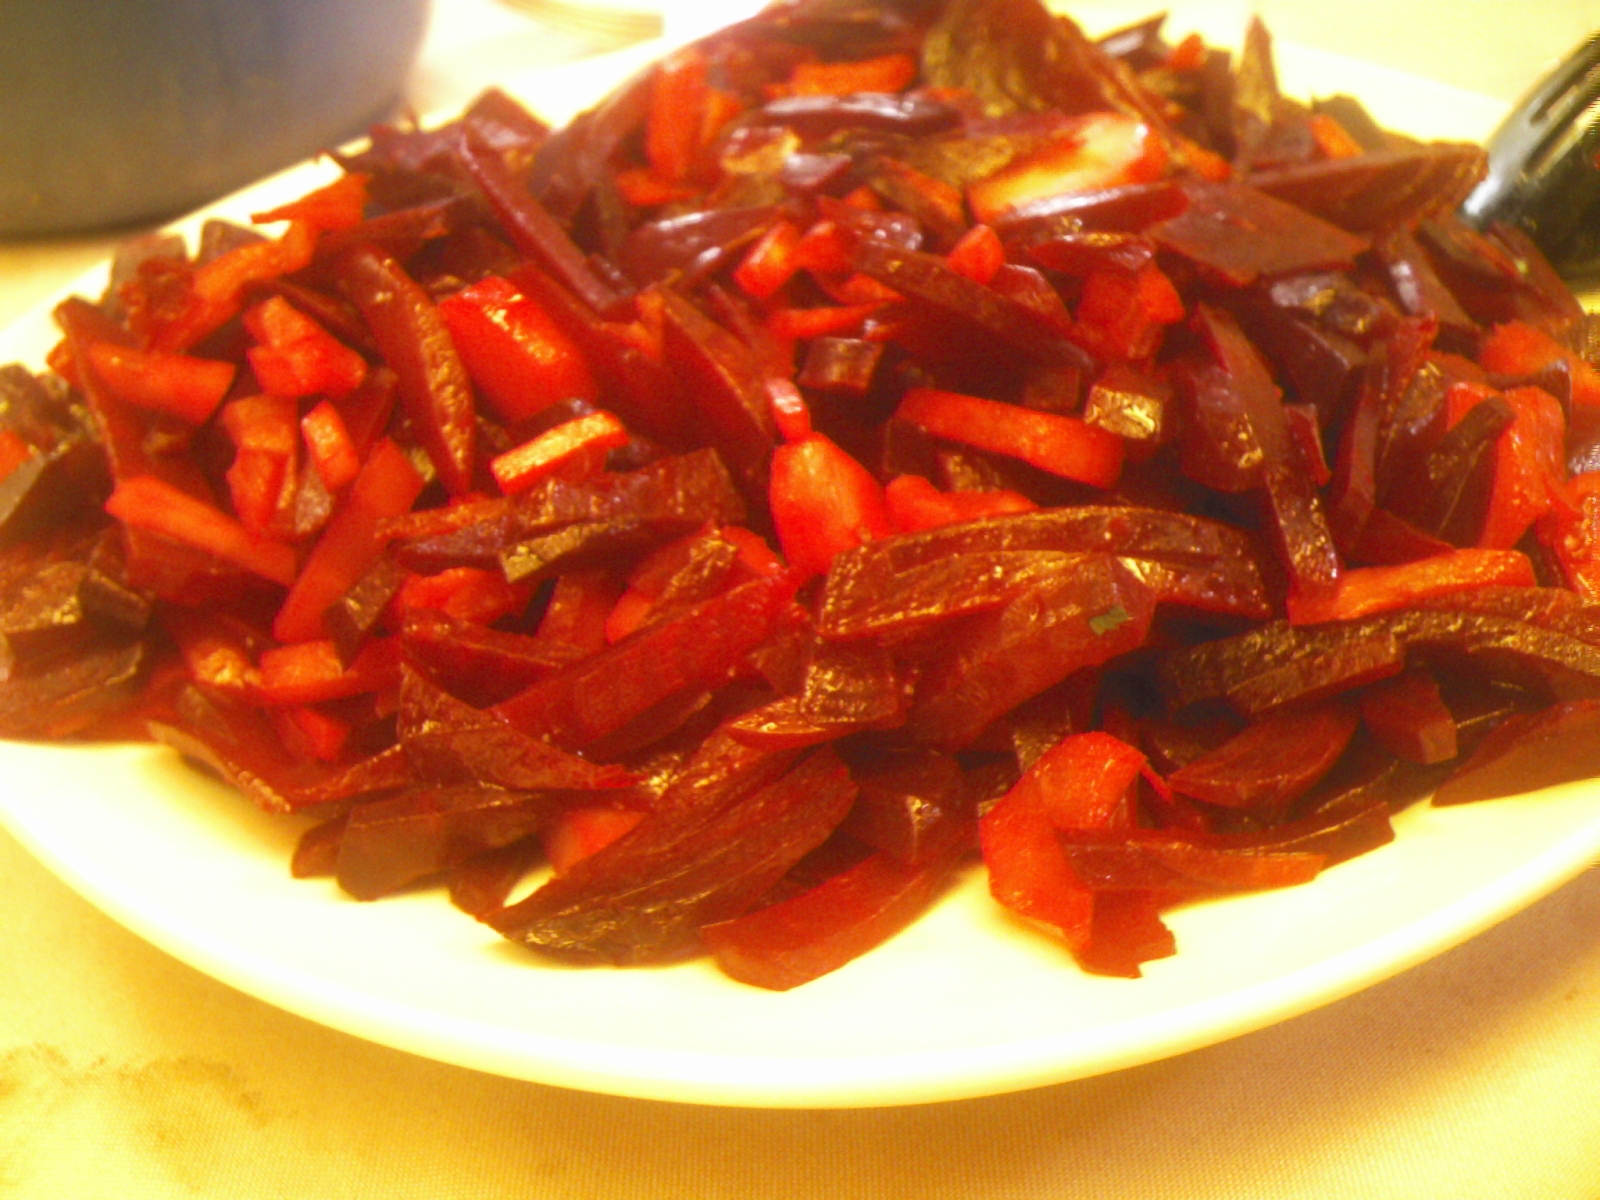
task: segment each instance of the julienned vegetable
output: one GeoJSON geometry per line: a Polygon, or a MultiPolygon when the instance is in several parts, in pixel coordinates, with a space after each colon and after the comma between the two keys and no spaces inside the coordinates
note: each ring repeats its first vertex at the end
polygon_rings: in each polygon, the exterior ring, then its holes
{"type": "Polygon", "coordinates": [[[50,374],[0,370],[0,727],[9,737],[156,737],[213,769],[269,810],[312,818],[292,865],[366,900],[429,881],[507,937],[569,961],[637,963],[709,951],[734,978],[785,989],[832,970],[897,932],[980,856],[997,902],[1064,940],[1087,970],[1128,976],[1176,948],[1161,913],[1198,897],[1298,883],[1391,839],[1390,813],[1432,791],[1452,803],[1592,774],[1600,721],[1600,423],[1590,322],[1523,236],[1468,228],[1453,213],[1484,165],[1476,147],[1418,144],[1380,129],[1347,97],[1302,106],[1277,92],[1268,36],[1257,24],[1232,58],[1148,22],[1095,42],[1030,0],[790,1],[672,55],[558,132],[494,91],[441,129],[379,128],[328,188],[260,217],[275,233],[212,224],[193,253],[166,237],[130,246],[101,301],[64,301],[50,374]]]}

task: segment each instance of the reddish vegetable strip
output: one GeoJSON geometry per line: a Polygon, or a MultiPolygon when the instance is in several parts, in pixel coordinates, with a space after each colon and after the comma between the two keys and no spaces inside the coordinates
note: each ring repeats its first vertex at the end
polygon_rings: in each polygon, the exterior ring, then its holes
{"type": "Polygon", "coordinates": [[[397,445],[385,439],[372,452],[339,509],[307,559],[297,578],[290,572],[291,589],[273,623],[274,636],[284,642],[310,641],[326,636],[322,615],[375,561],[383,546],[377,528],[383,518],[408,513],[425,483],[397,445]]]}
{"type": "Polygon", "coordinates": [[[702,927],[699,935],[724,972],[736,980],[773,990],[788,990],[832,971],[888,940],[923,912],[949,876],[964,842],[951,836],[948,848],[909,865],[881,851],[801,895],[735,919],[702,927]]]}
{"type": "Polygon", "coordinates": [[[89,361],[106,386],[125,402],[147,409],[166,413],[198,425],[210,417],[227,393],[235,375],[235,367],[229,363],[156,350],[146,350],[98,342],[88,348],[89,361]]]}
{"type": "Polygon", "coordinates": [[[318,230],[349,229],[361,223],[368,198],[370,177],[359,172],[351,172],[293,201],[269,210],[252,214],[252,223],[263,224],[278,221],[301,221],[318,230]]]}
{"type": "Polygon", "coordinates": [[[507,422],[529,418],[557,400],[573,398],[594,402],[598,397],[598,387],[581,353],[561,328],[536,304],[507,280],[490,276],[442,300],[438,307],[470,375],[498,414],[507,422]]]}
{"type": "Polygon", "coordinates": [[[555,277],[595,312],[608,312],[616,302],[615,292],[596,275],[563,228],[528,191],[524,183],[509,171],[503,162],[468,141],[455,150],[465,168],[485,195],[514,244],[540,268],[555,277]]]}
{"type": "Polygon", "coordinates": [[[311,462],[329,491],[336,492],[354,479],[360,473],[361,461],[344,421],[336,407],[326,400],[319,403],[301,419],[300,425],[311,462]]]}
{"type": "Polygon", "coordinates": [[[495,707],[495,713],[522,731],[574,748],[589,745],[617,731],[656,704],[689,687],[716,680],[772,635],[792,596],[796,581],[780,576],[747,583],[695,607],[679,619],[653,626],[597,655],[553,675],[495,707]]]}
{"type": "Polygon", "coordinates": [[[837,553],[888,533],[889,525],[881,486],[861,465],[823,435],[813,433],[779,447],[773,456],[770,490],[773,518],[784,553],[791,566],[806,575],[824,572],[837,553]]]}
{"type": "Polygon", "coordinates": [[[1306,624],[1353,619],[1414,604],[1424,600],[1493,585],[1528,587],[1534,584],[1533,564],[1520,551],[1461,548],[1435,557],[1402,564],[1351,569],[1343,573],[1333,591],[1319,597],[1290,596],[1287,611],[1292,623],[1306,624]]]}
{"type": "Polygon", "coordinates": [[[1056,834],[1063,829],[1126,830],[1132,821],[1126,790],[1144,766],[1143,755],[1109,735],[1087,734],[1067,738],[1039,759],[1019,781],[979,822],[980,841],[994,899],[1012,911],[1056,926],[1071,948],[1082,949],[1090,941],[1095,899],[1069,863],[1056,834]]]}
{"type": "Polygon", "coordinates": [[[977,219],[990,224],[1013,209],[1064,193],[1087,192],[1158,179],[1167,167],[1166,147],[1148,126],[1130,117],[1110,112],[1085,114],[1071,119],[1053,139],[968,188],[968,200],[977,219]]]}
{"type": "Polygon", "coordinates": [[[1560,405],[1554,396],[1538,387],[1519,387],[1506,390],[1501,397],[1513,407],[1517,417],[1498,441],[1495,454],[1493,487],[1478,544],[1482,547],[1508,549],[1516,544],[1533,524],[1548,511],[1554,491],[1559,487],[1563,473],[1566,422],[1560,405]]]}
{"type": "Polygon", "coordinates": [[[1456,757],[1459,749],[1457,725],[1454,716],[1444,702],[1436,679],[1424,668],[1416,668],[1370,687],[1361,698],[1361,719],[1375,739],[1398,758],[1425,764],[1446,762],[1456,757]]]}
{"type": "Polygon", "coordinates": [[[400,400],[416,426],[417,435],[449,493],[459,496],[472,491],[476,433],[474,400],[470,384],[441,317],[429,297],[393,258],[370,246],[351,251],[340,263],[341,279],[365,317],[388,363],[396,371],[400,400]]]}
{"type": "Polygon", "coordinates": [[[611,413],[597,412],[559,425],[490,461],[490,471],[504,493],[511,494],[525,490],[539,480],[579,457],[596,451],[603,452],[626,445],[630,437],[626,429],[611,413]]]}
{"type": "Polygon", "coordinates": [[[147,529],[219,557],[271,581],[288,587],[296,578],[295,552],[289,545],[251,536],[239,523],[211,505],[188,494],[153,476],[137,476],[121,481],[106,502],[106,512],[130,526],[147,529]]]}
{"type": "Polygon", "coordinates": [[[975,520],[1007,513],[1030,511],[1039,507],[1020,493],[1002,490],[998,491],[941,493],[922,476],[904,475],[891,480],[884,490],[886,511],[891,525],[899,532],[911,532],[969,520],[975,520]]]}
{"type": "Polygon", "coordinates": [[[1120,475],[1124,454],[1121,440],[1076,418],[1035,411],[983,398],[927,388],[908,389],[895,415],[920,426],[934,436],[964,442],[992,452],[1010,455],[1047,471],[1099,487],[1111,487],[1120,475]]]}
{"type": "Polygon", "coordinates": [[[334,397],[346,396],[363,382],[367,367],[363,357],[336,339],[313,319],[295,309],[279,295],[245,312],[244,325],[260,344],[247,350],[247,357],[259,383],[270,393],[281,396],[296,397],[318,394],[334,397]]]}
{"type": "Polygon", "coordinates": [[[293,503],[297,461],[296,410],[293,400],[263,394],[230,402],[221,413],[221,422],[236,447],[235,458],[226,475],[234,511],[249,531],[260,536],[270,536],[286,523],[279,520],[280,514],[293,503]]]}
{"type": "Polygon", "coordinates": [[[1522,321],[1509,321],[1493,327],[1484,338],[1479,353],[1480,362],[1488,371],[1515,376],[1533,376],[1555,363],[1563,364],[1570,373],[1573,405],[1585,408],[1600,407],[1600,370],[1562,345],[1548,334],[1522,321]]]}
{"type": "Polygon", "coordinates": [[[1332,702],[1302,710],[1270,714],[1256,721],[1228,741],[1167,776],[1166,783],[1174,792],[1221,807],[1256,810],[1270,817],[1278,817],[1330,769],[1348,745],[1358,726],[1358,713],[1347,703],[1332,702]]]}
{"type": "Polygon", "coordinates": [[[917,75],[917,64],[909,54],[895,53],[841,63],[804,62],[797,64],[782,91],[795,95],[843,95],[860,92],[898,92],[910,84],[917,75]]]}
{"type": "Polygon", "coordinates": [[[749,294],[759,299],[767,299],[775,295],[800,268],[794,255],[802,232],[789,221],[781,220],[770,227],[747,253],[733,274],[734,281],[749,294]]]}
{"type": "Polygon", "coordinates": [[[1080,966],[1093,973],[1128,978],[1140,977],[1142,963],[1176,954],[1176,938],[1160,917],[1163,906],[1170,902],[1165,893],[1153,890],[1132,890],[1121,892],[1103,892],[1096,894],[1088,941],[1075,952],[1080,966]]]}
{"type": "Polygon", "coordinates": [[[324,640],[297,643],[264,651],[261,656],[258,693],[263,703],[271,705],[304,705],[339,699],[397,686],[400,680],[398,645],[392,638],[370,641],[348,667],[342,662],[332,641],[324,640]]]}
{"type": "Polygon", "coordinates": [[[967,230],[946,255],[953,270],[979,283],[988,285],[1005,263],[1005,249],[998,236],[991,227],[980,223],[967,230]]]}
{"type": "Polygon", "coordinates": [[[597,852],[635,828],[647,815],[641,811],[600,807],[584,807],[569,810],[559,815],[540,835],[545,855],[557,875],[568,872],[578,861],[597,852]]]}
{"type": "Polygon", "coordinates": [[[1096,894],[1104,891],[1123,892],[1174,891],[1193,895],[1221,891],[1242,891],[1299,885],[1313,880],[1326,862],[1325,855],[1316,852],[1221,848],[1204,845],[1162,831],[1132,830],[1113,836],[1091,831],[1065,831],[1059,836],[1070,868],[1096,894]]]}
{"type": "Polygon", "coordinates": [[[269,281],[301,270],[310,264],[315,247],[315,230],[308,222],[294,220],[280,239],[241,245],[200,267],[194,274],[185,308],[176,318],[163,324],[155,333],[154,348],[169,351],[185,351],[241,312],[243,291],[251,284],[269,281]]]}

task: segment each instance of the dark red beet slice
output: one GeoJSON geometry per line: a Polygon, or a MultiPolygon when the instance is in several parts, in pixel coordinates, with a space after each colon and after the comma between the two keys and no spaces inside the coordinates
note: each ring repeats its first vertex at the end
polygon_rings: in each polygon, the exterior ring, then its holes
{"type": "Polygon", "coordinates": [[[857,790],[842,763],[824,748],[775,781],[715,806],[657,812],[616,842],[585,859],[520,902],[484,917],[498,931],[543,953],[572,961],[629,963],[667,960],[693,948],[701,926],[733,918],[748,909],[795,863],[824,840],[847,812],[857,790]]]}

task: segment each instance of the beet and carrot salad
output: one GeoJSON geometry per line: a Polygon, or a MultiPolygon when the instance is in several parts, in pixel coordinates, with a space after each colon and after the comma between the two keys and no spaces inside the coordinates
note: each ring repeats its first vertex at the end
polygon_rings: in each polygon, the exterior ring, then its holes
{"type": "Polygon", "coordinates": [[[1279,91],[1268,32],[1253,24],[1236,52],[1166,36],[1159,18],[1096,39],[1031,0],[781,0],[755,18],[676,50],[558,131],[494,90],[452,122],[377,128],[331,183],[244,226],[211,222],[197,242],[145,237],[119,255],[104,296],[63,301],[48,370],[0,369],[0,734],[25,739],[155,738],[214,771],[268,810],[310,818],[291,865],[364,901],[426,884],[510,939],[566,961],[631,964],[709,953],[736,980],[787,989],[834,969],[895,934],[980,860],[994,900],[1070,948],[1087,971],[1126,976],[1175,949],[1164,910],[1228,892],[1295,885],[1390,840],[1399,807],[1477,801],[1600,772],[1600,397],[1591,320],[1524,235],[1457,216],[1485,161],[1479,147],[1414,141],[1380,127],[1347,96],[1300,103],[1279,91]]]}

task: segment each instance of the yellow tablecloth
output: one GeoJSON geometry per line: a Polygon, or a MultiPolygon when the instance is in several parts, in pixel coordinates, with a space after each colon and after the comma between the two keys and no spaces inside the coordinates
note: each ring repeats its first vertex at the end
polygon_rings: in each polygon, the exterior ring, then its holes
{"type": "MultiPolygon", "coordinates": [[[[1600,876],[1592,872],[1463,947],[1356,996],[1261,1032],[1137,1069],[1017,1095],[899,1109],[812,1112],[709,1109],[581,1094],[452,1068],[332,1032],[229,989],[154,950],[91,908],[0,833],[0,1195],[26,1200],[85,1197],[445,1200],[450,1197],[610,1197],[1057,1200],[1080,1197],[1465,1198],[1593,1200],[1600,1188],[1600,876]]],[[[1339,4],[1262,0],[1257,7],[1280,38],[1363,58],[1510,100],[1586,30],[1600,26],[1597,0],[1346,0],[1339,4]]],[[[423,110],[458,104],[490,78],[584,51],[586,45],[476,0],[442,0],[411,98],[423,110]]],[[[100,238],[0,245],[0,322],[52,295],[106,250],[100,238]]],[[[1146,14],[1143,5],[1087,2],[1076,9],[1093,28],[1146,14]]],[[[1243,18],[1244,4],[1173,4],[1175,29],[1191,10],[1243,18]]]]}

